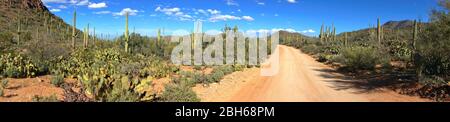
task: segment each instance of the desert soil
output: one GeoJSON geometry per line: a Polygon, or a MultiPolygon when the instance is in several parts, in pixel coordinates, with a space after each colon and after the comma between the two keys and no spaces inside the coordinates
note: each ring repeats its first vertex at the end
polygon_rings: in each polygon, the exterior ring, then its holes
{"type": "Polygon", "coordinates": [[[421,102],[430,100],[420,98],[413,96],[401,95],[394,91],[383,88],[373,89],[365,89],[351,86],[350,82],[357,80],[339,73],[329,72],[335,70],[329,66],[318,62],[312,57],[303,53],[299,50],[291,47],[280,45],[277,50],[279,51],[279,71],[276,75],[268,77],[260,75],[261,69],[257,68],[248,69],[225,76],[221,82],[209,85],[210,86],[198,85],[193,88],[202,101],[207,102],[421,102]]]}

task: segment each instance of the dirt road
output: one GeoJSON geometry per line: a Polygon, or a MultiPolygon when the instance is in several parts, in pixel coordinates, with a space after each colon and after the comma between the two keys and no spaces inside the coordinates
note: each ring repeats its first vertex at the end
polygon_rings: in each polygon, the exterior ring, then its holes
{"type": "Polygon", "coordinates": [[[366,91],[359,89],[347,87],[334,81],[346,82],[342,74],[326,72],[333,69],[323,64],[316,61],[310,56],[302,53],[297,49],[285,46],[279,46],[279,73],[273,76],[265,77],[259,75],[260,71],[255,69],[232,74],[228,77],[235,77],[244,74],[245,79],[239,78],[225,78],[224,81],[219,84],[215,84],[211,87],[196,86],[194,89],[203,101],[222,102],[226,101],[241,102],[362,102],[379,101],[383,102],[392,101],[396,102],[419,101],[428,101],[416,97],[406,96],[398,94],[393,91],[386,90],[366,91]]]}

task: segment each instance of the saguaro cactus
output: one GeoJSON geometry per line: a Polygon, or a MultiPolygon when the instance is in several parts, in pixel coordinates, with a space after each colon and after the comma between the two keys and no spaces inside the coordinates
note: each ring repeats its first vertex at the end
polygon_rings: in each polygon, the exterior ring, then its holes
{"type": "Polygon", "coordinates": [[[163,42],[161,40],[161,29],[158,29],[157,36],[157,40],[156,44],[159,48],[159,43],[163,42]]]}
{"type": "Polygon", "coordinates": [[[336,41],[336,27],[333,26],[333,31],[332,35],[334,35],[330,38],[333,38],[330,40],[336,41]]]}
{"type": "Polygon", "coordinates": [[[129,37],[128,33],[129,35],[128,24],[128,18],[129,14],[127,11],[125,14],[126,18],[126,22],[125,33],[125,52],[129,52],[128,45],[129,47],[129,37]]]}
{"type": "Polygon", "coordinates": [[[324,34],[324,25],[323,23],[320,30],[320,34],[319,37],[321,42],[323,42],[324,34]]]}
{"type": "Polygon", "coordinates": [[[348,44],[348,36],[346,31],[344,34],[344,45],[347,46],[348,44]]]}
{"type": "Polygon", "coordinates": [[[88,24],[87,27],[86,33],[86,37],[85,48],[88,48],[89,41],[89,37],[90,33],[89,35],[90,26],[89,28],[90,24],[88,24]]]}
{"type": "Polygon", "coordinates": [[[381,44],[382,34],[380,22],[380,18],[378,18],[377,23],[377,38],[379,46],[381,47],[381,44]]]}
{"type": "Polygon", "coordinates": [[[73,17],[73,21],[72,36],[72,47],[75,51],[75,45],[76,47],[75,43],[76,35],[77,37],[76,30],[76,11],[75,9],[73,17]]]}
{"type": "Polygon", "coordinates": [[[18,24],[17,27],[18,25],[17,32],[17,42],[18,40],[17,44],[20,44],[21,30],[21,20],[19,16],[18,20],[18,24]]]}
{"type": "Polygon", "coordinates": [[[93,37],[92,35],[93,42],[93,46],[95,46],[96,42],[96,28],[94,26],[93,30],[94,28],[93,33],[93,37]]]}
{"type": "Polygon", "coordinates": [[[413,34],[413,38],[412,47],[414,51],[415,49],[416,43],[418,35],[418,24],[416,20],[414,22],[413,34]]]}
{"type": "Polygon", "coordinates": [[[87,30],[86,26],[83,31],[83,48],[86,49],[86,41],[87,39],[86,40],[87,36],[86,38],[87,33],[86,35],[87,30]]]}

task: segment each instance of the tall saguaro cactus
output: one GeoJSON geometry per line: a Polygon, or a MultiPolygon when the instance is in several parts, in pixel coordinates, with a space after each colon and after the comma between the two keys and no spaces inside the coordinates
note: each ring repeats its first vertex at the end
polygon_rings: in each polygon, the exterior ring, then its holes
{"type": "Polygon", "coordinates": [[[382,34],[380,22],[380,18],[378,18],[377,21],[377,38],[379,46],[381,47],[382,34]]]}
{"type": "Polygon", "coordinates": [[[94,28],[93,33],[93,37],[92,35],[93,41],[93,46],[95,46],[96,42],[96,28],[94,26],[93,30],[94,28]]]}
{"type": "Polygon", "coordinates": [[[418,24],[416,20],[414,20],[413,36],[413,40],[412,45],[413,50],[415,50],[416,43],[418,35],[418,24]]]}
{"type": "Polygon", "coordinates": [[[87,30],[87,29],[85,26],[83,33],[83,48],[86,49],[87,33],[86,34],[87,30]]]}
{"type": "Polygon", "coordinates": [[[73,21],[72,36],[72,47],[75,51],[75,47],[76,45],[75,44],[76,34],[77,36],[76,31],[76,11],[75,9],[73,17],[73,21]]]}
{"type": "Polygon", "coordinates": [[[331,37],[333,41],[336,41],[336,27],[333,26],[333,31],[332,35],[334,36],[331,37]]]}
{"type": "Polygon", "coordinates": [[[160,43],[162,42],[161,39],[161,29],[158,29],[157,36],[157,40],[156,44],[159,48],[160,43]]]}
{"type": "Polygon", "coordinates": [[[324,34],[324,25],[323,23],[320,30],[320,34],[319,37],[321,42],[323,42],[324,34]]]}
{"type": "Polygon", "coordinates": [[[344,45],[347,46],[348,46],[348,36],[346,31],[344,34],[344,45]]]}
{"type": "Polygon", "coordinates": [[[129,22],[128,18],[129,14],[127,11],[125,14],[126,18],[126,22],[125,33],[125,52],[129,52],[128,45],[129,47],[129,34],[128,36],[129,32],[128,27],[128,20],[129,22]]]}
{"type": "Polygon", "coordinates": [[[88,48],[89,40],[89,34],[90,26],[89,28],[90,24],[88,24],[87,27],[86,33],[86,37],[85,48],[88,48]]]}
{"type": "Polygon", "coordinates": [[[20,41],[21,33],[21,20],[19,16],[18,20],[18,24],[17,33],[17,40],[18,42],[16,43],[20,44],[21,39],[20,41]]]}

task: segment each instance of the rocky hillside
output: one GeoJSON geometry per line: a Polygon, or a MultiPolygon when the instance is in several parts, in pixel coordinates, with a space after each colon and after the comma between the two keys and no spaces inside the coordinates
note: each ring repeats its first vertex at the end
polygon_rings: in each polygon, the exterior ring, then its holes
{"type": "MultiPolygon", "coordinates": [[[[50,54],[65,53],[70,44],[72,26],[63,21],[62,19],[51,13],[41,0],[2,0],[0,3],[0,53],[10,52],[17,53],[37,55],[42,56],[39,58],[44,58],[50,54]]],[[[77,41],[81,41],[80,35],[77,41]]],[[[82,31],[77,30],[79,34],[82,31]]]]}
{"type": "Polygon", "coordinates": [[[402,21],[391,21],[387,22],[382,26],[386,29],[400,29],[409,28],[413,26],[414,25],[414,21],[408,20],[404,20],[402,21]]]}

